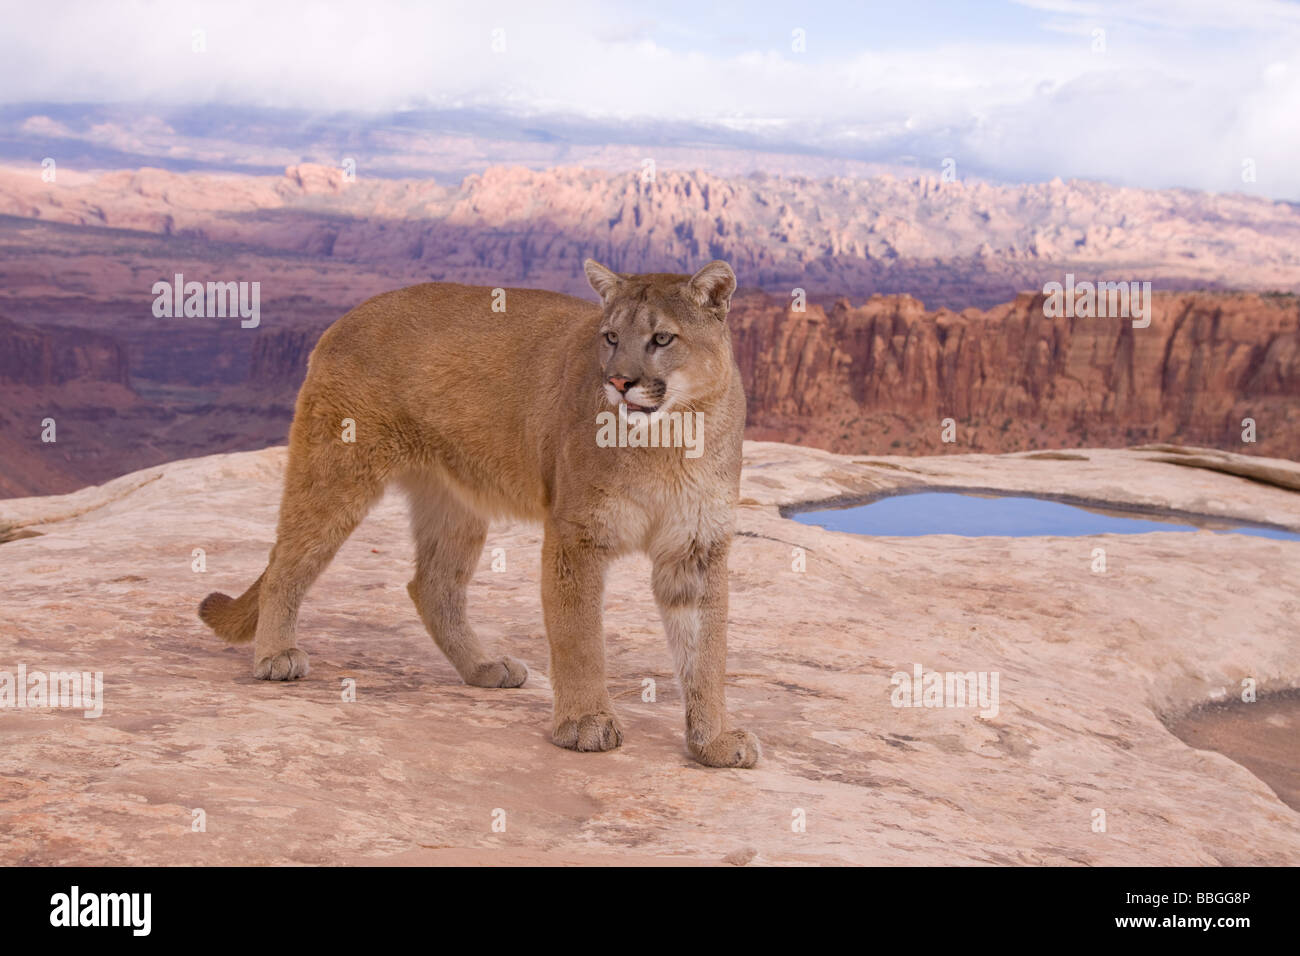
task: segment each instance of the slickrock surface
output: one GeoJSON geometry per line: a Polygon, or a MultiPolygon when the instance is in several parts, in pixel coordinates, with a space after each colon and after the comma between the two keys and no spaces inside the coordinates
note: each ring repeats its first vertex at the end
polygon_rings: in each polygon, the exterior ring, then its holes
{"type": "Polygon", "coordinates": [[[766,756],[755,771],[701,769],[683,751],[681,706],[641,558],[616,565],[605,597],[610,684],[628,731],[622,750],[598,755],[565,752],[548,743],[550,700],[538,589],[538,530],[517,524],[493,527],[470,596],[482,636],[531,665],[527,686],[510,691],[465,688],[425,634],[404,591],[412,559],[402,500],[385,498],[310,593],[300,618],[301,645],[313,656],[310,678],[287,685],[253,681],[249,648],[222,646],[194,617],[198,600],[214,588],[237,594],[260,572],[273,537],[283,448],[173,462],[68,496],[0,501],[0,670],[103,670],[104,716],[86,720],[79,711],[0,710],[0,858],[9,863],[353,863],[1054,864],[1298,864],[1300,817],[1245,768],[1218,753],[1191,749],[1165,723],[1207,701],[1238,697],[1243,677],[1255,678],[1262,696],[1300,686],[1300,543],[1206,532],[1072,538],[869,538],[831,533],[780,517],[778,506],[917,487],[1005,489],[1266,521],[1300,529],[1300,494],[1225,473],[1159,462],[1161,451],[1080,450],[1085,459],[979,455],[858,459],[784,445],[749,443],[731,575],[730,709],[736,723],[760,735],[766,756]],[[890,677],[917,664],[940,671],[998,671],[999,711],[892,707],[890,677]],[[1106,573],[1093,573],[1094,548],[1106,549],[1106,573]],[[193,548],[205,549],[206,573],[192,571],[193,548]],[[344,678],[356,680],[356,702],[341,699],[344,678]],[[193,810],[204,810],[207,832],[192,832],[193,810]],[[656,701],[642,700],[644,679],[656,681],[656,701]],[[1095,810],[1105,810],[1106,832],[1094,832],[1095,810]],[[507,569],[490,569],[496,547],[507,569]]]}

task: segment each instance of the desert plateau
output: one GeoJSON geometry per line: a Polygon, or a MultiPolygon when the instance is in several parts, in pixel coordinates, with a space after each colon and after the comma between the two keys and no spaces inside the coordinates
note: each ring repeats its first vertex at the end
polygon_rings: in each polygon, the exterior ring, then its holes
{"type": "Polygon", "coordinates": [[[1207,531],[1061,538],[866,537],[825,531],[782,518],[781,508],[909,490],[973,487],[1010,493],[1076,496],[1102,505],[1271,522],[1300,532],[1300,466],[1244,456],[1209,455],[1231,468],[1267,466],[1266,482],[1178,461],[1206,457],[1185,449],[1083,450],[1064,456],[1025,454],[855,458],[777,443],[748,442],[731,570],[730,712],[762,736],[766,757],[756,770],[701,770],[680,743],[680,704],[641,558],[616,565],[608,587],[605,624],[611,692],[628,728],[625,746],[609,754],[573,754],[550,744],[546,646],[537,594],[540,533],[529,525],[494,526],[470,589],[471,616],[494,646],[529,663],[532,676],[516,691],[465,687],[428,638],[405,592],[412,551],[403,501],[393,495],[372,512],[310,593],[299,626],[314,667],[307,680],[281,684],[252,680],[247,648],[222,646],[192,614],[207,590],[252,579],[271,544],[283,448],[170,462],[71,494],[0,502],[7,645],[33,668],[103,670],[103,716],[33,710],[6,712],[0,856],[24,864],[773,864],[1294,865],[1300,858],[1300,815],[1260,778],[1216,750],[1190,747],[1169,726],[1207,702],[1237,697],[1245,677],[1255,680],[1262,701],[1300,686],[1300,646],[1293,640],[1300,543],[1207,531]],[[998,711],[891,706],[892,675],[924,670],[1000,673],[998,711]],[[207,832],[191,832],[195,810],[204,811],[207,832]],[[194,548],[204,549],[206,571],[194,571],[194,548]],[[1106,550],[1106,572],[1097,574],[1095,548],[1106,550]]]}

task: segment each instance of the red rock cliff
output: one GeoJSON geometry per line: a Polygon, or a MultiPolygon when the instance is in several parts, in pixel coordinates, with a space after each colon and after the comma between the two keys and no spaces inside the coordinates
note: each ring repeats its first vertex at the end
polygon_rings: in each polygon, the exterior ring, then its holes
{"type": "Polygon", "coordinates": [[[1135,328],[1127,319],[1045,318],[1042,296],[1026,294],[993,310],[930,311],[908,296],[875,297],[856,307],[841,299],[828,310],[812,304],[805,313],[792,313],[778,300],[761,297],[738,300],[731,320],[736,351],[750,398],[750,437],[804,442],[842,452],[1010,451],[1038,447],[1127,445],[1153,440],[1187,442],[1290,458],[1300,457],[1300,305],[1294,297],[1245,294],[1156,294],[1149,328],[1135,328]],[[950,417],[960,424],[956,443],[940,441],[941,420],[950,417]],[[1257,443],[1242,443],[1243,418],[1255,419],[1257,443]]]}
{"type": "MultiPolygon", "coordinates": [[[[991,310],[930,311],[910,296],[875,296],[857,307],[842,299],[827,309],[811,303],[804,313],[792,313],[780,299],[762,295],[738,296],[730,319],[734,347],[749,398],[749,437],[804,443],[848,453],[1006,451],[1065,446],[1122,446],[1157,440],[1200,444],[1280,457],[1300,458],[1300,302],[1295,297],[1223,293],[1156,294],[1148,328],[1134,328],[1129,319],[1045,318],[1042,296],[1027,294],[991,310]],[[956,443],[941,442],[941,420],[951,417],[959,424],[956,443]],[[1242,443],[1242,419],[1255,419],[1257,443],[1242,443]]],[[[303,379],[307,357],[321,330],[289,329],[264,333],[254,345],[251,384],[275,391],[293,391],[303,379]]]]}
{"type": "Polygon", "coordinates": [[[75,380],[91,380],[126,385],[129,379],[125,348],[114,337],[82,329],[52,326],[37,329],[0,317],[0,385],[59,385],[75,380]]]}

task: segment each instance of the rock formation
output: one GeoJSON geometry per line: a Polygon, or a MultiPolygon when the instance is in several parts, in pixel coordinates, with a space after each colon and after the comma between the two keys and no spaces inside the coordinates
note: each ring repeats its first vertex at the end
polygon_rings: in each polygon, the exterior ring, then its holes
{"type": "Polygon", "coordinates": [[[47,185],[32,173],[0,171],[0,214],[85,226],[114,228],[354,262],[414,268],[427,278],[492,285],[530,285],[578,293],[587,287],[579,264],[589,254],[625,271],[692,271],[706,258],[725,257],[746,285],[788,295],[798,286],[814,298],[906,292],[936,307],[987,307],[1072,272],[1092,278],[1151,281],[1165,289],[1205,287],[1300,291],[1300,212],[1291,204],[1246,196],[1132,189],[1082,182],[1002,186],[883,175],[865,179],[750,176],[732,178],[664,169],[651,178],[576,168],[492,167],[452,188],[424,180],[346,179],[340,169],[301,163],[277,177],[173,173],[155,169],[119,171],[47,185]]]}
{"type": "Polygon", "coordinates": [[[308,680],[282,685],[252,680],[248,648],[221,645],[194,616],[198,601],[214,587],[237,592],[261,571],[274,533],[284,449],[176,461],[65,497],[0,501],[0,529],[33,534],[0,543],[5,572],[0,582],[0,670],[103,672],[102,717],[65,709],[0,709],[0,858],[14,865],[441,863],[514,863],[1202,865],[1293,865],[1300,860],[1300,819],[1263,780],[1218,752],[1190,748],[1165,725],[1203,702],[1239,698],[1244,678],[1256,681],[1261,701],[1300,685],[1300,644],[1294,640],[1300,544],[1210,531],[1074,538],[872,538],[834,533],[779,517],[778,505],[919,486],[1075,494],[1100,501],[1278,521],[1300,530],[1300,494],[1229,475],[1152,460],[1159,452],[1087,450],[1071,459],[987,455],[851,459],[807,448],[748,442],[731,569],[729,696],[731,716],[763,738],[765,758],[754,771],[700,769],[683,749],[680,697],[641,558],[615,565],[605,595],[610,691],[627,727],[624,747],[609,754],[576,754],[547,742],[551,706],[539,592],[539,530],[514,524],[494,525],[470,588],[470,614],[486,641],[530,664],[529,683],[513,692],[465,687],[435,648],[405,594],[413,557],[403,502],[386,497],[346,544],[307,599],[298,626],[313,666],[308,680]],[[895,707],[896,675],[924,671],[999,674],[996,714],[971,706],[895,707]],[[1095,573],[1096,547],[1106,550],[1107,571],[1095,573]]]}
{"type": "Polygon", "coordinates": [[[856,307],[843,298],[828,309],[813,304],[802,314],[765,299],[740,299],[732,319],[736,349],[750,398],[750,436],[803,442],[843,452],[909,452],[996,451],[1091,444],[1122,446],[1157,440],[1209,445],[1239,451],[1300,459],[1300,301],[1296,297],[1243,294],[1155,294],[1150,326],[1142,329],[1121,318],[1045,318],[1042,295],[1027,294],[987,311],[928,311],[910,296],[875,297],[856,307]],[[943,442],[940,422],[949,417],[958,425],[953,443],[943,442]],[[1256,441],[1242,441],[1248,430],[1256,441]]]}
{"type": "Polygon", "coordinates": [[[0,386],[14,385],[41,386],[61,385],[73,380],[87,380],[129,386],[129,375],[125,350],[120,342],[110,336],[83,329],[54,326],[39,329],[21,325],[0,315],[0,386]]]}
{"type": "MultiPolygon", "coordinates": [[[[828,308],[813,304],[796,313],[772,296],[736,296],[729,321],[749,403],[749,435],[755,438],[803,443],[846,453],[1002,451],[1080,445],[1126,446],[1155,440],[1209,445],[1248,453],[1300,459],[1300,301],[1291,295],[1155,294],[1150,326],[1142,329],[1123,319],[1045,317],[1042,295],[1025,294],[990,310],[928,310],[912,296],[875,296],[857,306],[842,298],[828,308]],[[950,417],[957,426],[955,442],[943,442],[941,421],[950,417]],[[1254,442],[1243,442],[1243,419],[1254,420],[1254,442]]],[[[292,393],[305,375],[306,359],[321,329],[291,329],[262,336],[255,347],[251,378],[258,387],[292,393]]]]}
{"type": "Polygon", "coordinates": [[[750,437],[794,441],[842,451],[940,453],[1172,441],[1284,457],[1300,457],[1296,298],[1291,292],[1226,293],[1169,291],[1197,284],[1296,290],[1300,269],[1300,214],[1289,204],[1176,190],[1156,192],[1078,183],[1001,187],[882,176],[854,180],[764,176],[726,177],[661,169],[653,180],[585,169],[491,168],[452,187],[425,180],[346,179],[341,170],[301,163],[280,176],[181,174],[148,169],[94,174],[61,171],[58,183],[44,183],[34,171],[0,170],[0,219],[0,277],[4,314],[25,328],[0,324],[0,452],[0,496],[64,491],[173,458],[258,447],[283,440],[307,354],[323,327],[372,294],[430,279],[548,287],[590,297],[579,263],[590,254],[626,270],[693,269],[709,255],[731,258],[743,282],[731,323],[750,398],[750,437]],[[1047,318],[1034,292],[1072,269],[1082,279],[1151,280],[1157,292],[1153,324],[1136,330],[1121,320],[1047,318]],[[154,316],[152,285],[179,272],[194,280],[259,282],[262,324],[248,331],[230,318],[154,316]],[[58,411],[60,447],[41,444],[39,422],[58,411]],[[957,425],[953,443],[941,441],[941,421],[957,425]],[[1243,443],[1244,419],[1253,419],[1256,443],[1243,443]],[[807,311],[792,310],[802,288],[807,311]]]}

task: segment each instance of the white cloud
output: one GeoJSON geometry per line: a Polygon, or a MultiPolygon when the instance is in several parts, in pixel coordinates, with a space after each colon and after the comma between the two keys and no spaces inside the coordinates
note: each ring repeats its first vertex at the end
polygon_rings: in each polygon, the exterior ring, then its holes
{"type": "Polygon", "coordinates": [[[769,10],[771,44],[734,52],[708,52],[705,7],[682,25],[579,0],[556,10],[531,2],[440,4],[372,0],[348,4],[247,2],[183,4],[71,2],[51,8],[23,1],[2,12],[7,26],[0,40],[0,95],[10,102],[136,101],[175,104],[212,102],[334,111],[379,111],[415,106],[470,107],[524,114],[571,114],[608,122],[695,121],[716,126],[720,140],[743,131],[772,138],[775,146],[851,150],[854,157],[887,161],[908,153],[924,164],[953,155],[961,168],[1003,178],[1092,177],[1136,185],[1239,189],[1242,158],[1255,159],[1260,193],[1300,198],[1300,58],[1300,9],[1274,0],[1121,3],[1021,0],[1026,25],[995,42],[960,39],[960,24],[947,24],[941,40],[919,37],[905,49],[874,49],[871,13],[859,4],[844,6],[842,40],[862,36],[859,54],[820,58],[790,52],[788,25],[769,10]],[[1093,52],[1091,30],[1106,29],[1106,52],[1093,52]],[[191,50],[194,30],[202,30],[206,53],[191,50]],[[504,30],[505,52],[492,52],[496,29],[504,30]],[[664,38],[687,37],[693,45],[679,50],[664,38]]]}

